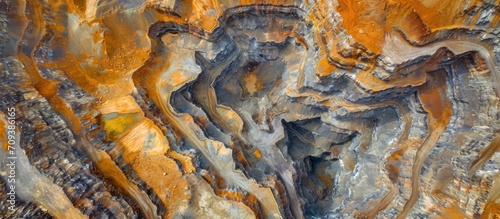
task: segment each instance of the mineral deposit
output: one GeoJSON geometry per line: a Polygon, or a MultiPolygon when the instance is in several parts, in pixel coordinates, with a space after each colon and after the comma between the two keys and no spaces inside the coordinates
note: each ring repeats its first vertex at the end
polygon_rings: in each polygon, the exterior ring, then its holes
{"type": "Polygon", "coordinates": [[[235,218],[446,218],[500,218],[500,121],[500,0],[0,0],[0,218],[235,218]]]}

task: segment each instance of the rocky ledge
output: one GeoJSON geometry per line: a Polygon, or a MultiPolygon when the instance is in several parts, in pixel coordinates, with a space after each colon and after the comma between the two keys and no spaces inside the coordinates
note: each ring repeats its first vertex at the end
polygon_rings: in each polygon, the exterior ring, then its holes
{"type": "Polygon", "coordinates": [[[164,0],[132,1],[102,0],[72,1],[11,0],[0,2],[0,202],[0,218],[364,218],[500,218],[500,67],[500,2],[496,0],[412,0],[240,0],[164,0]]]}

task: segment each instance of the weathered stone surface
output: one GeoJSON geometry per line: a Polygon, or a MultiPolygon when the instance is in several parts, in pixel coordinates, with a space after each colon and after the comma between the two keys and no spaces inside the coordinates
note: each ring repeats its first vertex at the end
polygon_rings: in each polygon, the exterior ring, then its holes
{"type": "Polygon", "coordinates": [[[186,1],[182,0],[146,1],[38,1],[0,0],[0,218],[7,218],[415,218],[500,218],[500,77],[500,1],[372,0],[296,0],[186,1]]]}

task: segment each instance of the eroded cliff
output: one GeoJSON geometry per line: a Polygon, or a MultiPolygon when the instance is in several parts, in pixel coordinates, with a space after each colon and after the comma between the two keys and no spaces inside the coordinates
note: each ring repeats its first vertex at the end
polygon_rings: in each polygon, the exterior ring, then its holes
{"type": "Polygon", "coordinates": [[[0,0],[0,110],[1,174],[0,189],[0,217],[7,218],[314,218],[495,218],[500,217],[500,80],[500,1],[372,0],[215,0],[83,1],[77,0],[42,1],[0,0]],[[15,164],[14,176],[10,170],[12,160],[15,164]],[[15,203],[9,202],[13,189],[15,203]]]}

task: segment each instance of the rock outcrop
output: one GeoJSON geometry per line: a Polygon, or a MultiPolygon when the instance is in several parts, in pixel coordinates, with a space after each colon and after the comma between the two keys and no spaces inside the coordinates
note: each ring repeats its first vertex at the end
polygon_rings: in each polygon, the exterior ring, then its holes
{"type": "Polygon", "coordinates": [[[0,202],[0,218],[351,218],[500,218],[500,121],[500,2],[495,0],[480,1],[392,0],[224,0],[72,1],[9,0],[0,2],[0,202]]]}

